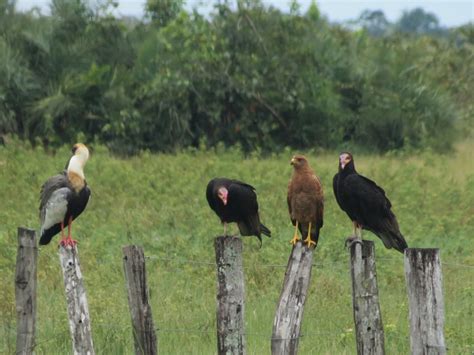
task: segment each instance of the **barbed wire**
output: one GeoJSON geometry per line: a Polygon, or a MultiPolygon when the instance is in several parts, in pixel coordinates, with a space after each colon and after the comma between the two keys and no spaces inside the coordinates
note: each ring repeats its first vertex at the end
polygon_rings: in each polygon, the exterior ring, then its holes
{"type": "MultiPolygon", "coordinates": [[[[333,337],[339,337],[343,335],[355,334],[355,330],[351,329],[341,329],[337,330],[303,333],[296,337],[284,338],[274,338],[271,334],[260,332],[244,332],[244,336],[255,337],[260,337],[272,340],[280,340],[285,341],[294,340],[305,337],[309,337],[323,335],[333,337]]],[[[187,259],[180,257],[170,257],[155,255],[145,255],[146,259],[166,262],[192,265],[202,267],[215,267],[217,263],[206,260],[187,259]]],[[[212,329],[203,329],[199,326],[180,328],[162,328],[158,327],[154,330],[159,333],[184,333],[207,334],[215,334],[217,330],[213,324],[212,329]]],[[[69,332],[67,330],[53,336],[48,335],[48,339],[36,342],[32,345],[16,351],[16,355],[25,351],[32,350],[43,344],[56,340],[69,332]]],[[[316,262],[311,265],[315,267],[325,267],[338,265],[342,268],[348,268],[348,259],[342,260],[335,260],[324,262],[316,262]]],[[[242,266],[245,268],[286,268],[287,264],[269,263],[253,263],[242,266]]],[[[126,325],[107,323],[96,323],[92,322],[92,327],[105,327],[125,330],[132,329],[131,325],[126,325]]],[[[474,269],[474,265],[448,262],[441,262],[442,266],[471,269],[474,269]]],[[[380,260],[384,262],[397,262],[403,265],[403,258],[387,257],[377,257],[376,260],[380,260]]],[[[474,350],[474,346],[447,346],[446,349],[451,351],[460,350],[464,351],[474,350]]],[[[407,336],[401,334],[386,331],[386,336],[398,339],[406,342],[407,336]]],[[[58,259],[57,253],[43,253],[43,256],[47,256],[52,259],[58,259]]],[[[116,264],[120,262],[119,260],[100,260],[101,263],[112,263],[116,264]]]]}
{"type": "Polygon", "coordinates": [[[48,335],[48,339],[43,340],[39,341],[35,341],[33,345],[29,346],[25,346],[25,347],[19,350],[16,350],[16,354],[20,354],[25,352],[28,353],[32,353],[38,346],[51,341],[55,340],[68,334],[70,332],[68,331],[63,331],[58,334],[51,336],[48,335]]]}
{"type": "MultiPolygon", "coordinates": [[[[154,255],[145,255],[145,259],[152,260],[159,260],[169,262],[212,267],[216,266],[216,261],[205,261],[190,259],[185,259],[177,257],[170,257],[154,255]]],[[[314,267],[320,267],[333,266],[335,265],[343,267],[347,267],[348,258],[344,260],[340,259],[340,260],[327,261],[323,262],[316,262],[311,265],[314,267]]],[[[282,268],[286,268],[288,264],[259,263],[245,265],[244,263],[243,268],[282,268]]],[[[474,269],[474,264],[455,263],[449,261],[447,262],[441,262],[441,265],[451,267],[474,269]]],[[[403,259],[391,257],[376,257],[376,261],[393,262],[403,263],[403,259]]],[[[100,260],[99,263],[104,264],[111,264],[119,262],[117,261],[108,261],[100,260]]],[[[57,258],[57,254],[42,254],[52,259],[57,258]]]]}
{"type": "MultiPolygon", "coordinates": [[[[273,337],[273,334],[262,332],[243,332],[243,336],[248,337],[260,337],[269,340],[289,341],[309,337],[328,336],[332,338],[339,338],[342,336],[351,335],[355,336],[355,328],[342,329],[340,328],[330,331],[302,332],[297,336],[285,338],[279,337],[273,337]]],[[[152,330],[161,333],[183,333],[206,334],[216,334],[217,330],[214,324],[212,329],[200,329],[200,326],[181,328],[165,328],[157,327],[152,330]]],[[[48,339],[37,341],[31,346],[28,346],[16,351],[16,355],[25,352],[34,350],[39,346],[65,336],[70,332],[66,330],[52,336],[48,335],[48,339]]],[[[133,326],[113,323],[97,322],[96,323],[92,322],[92,328],[100,327],[115,328],[123,330],[131,330],[133,326]]],[[[406,342],[407,337],[410,334],[405,335],[398,332],[389,331],[385,330],[385,338],[394,338],[400,341],[406,342]]],[[[462,346],[456,346],[446,345],[446,351],[474,351],[474,346],[470,345],[462,346]]]]}

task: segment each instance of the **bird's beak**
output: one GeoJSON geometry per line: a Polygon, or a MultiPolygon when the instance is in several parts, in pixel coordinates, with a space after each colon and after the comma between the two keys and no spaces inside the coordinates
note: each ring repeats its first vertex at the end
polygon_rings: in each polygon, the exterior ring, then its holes
{"type": "Polygon", "coordinates": [[[344,168],[346,164],[345,157],[340,157],[340,163],[341,169],[345,169],[344,168]]]}
{"type": "Polygon", "coordinates": [[[226,206],[228,201],[228,193],[227,189],[223,188],[220,188],[218,192],[218,196],[221,200],[224,206],[226,206]]]}
{"type": "Polygon", "coordinates": [[[290,165],[294,165],[296,161],[295,158],[292,158],[290,162],[290,165]]]}

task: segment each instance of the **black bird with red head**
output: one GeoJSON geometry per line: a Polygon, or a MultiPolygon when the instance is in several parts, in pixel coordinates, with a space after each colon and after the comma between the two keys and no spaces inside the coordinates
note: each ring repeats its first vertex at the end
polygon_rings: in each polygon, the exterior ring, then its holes
{"type": "Polygon", "coordinates": [[[207,200],[212,210],[217,214],[224,226],[224,236],[226,236],[227,230],[227,223],[237,222],[241,236],[256,236],[262,244],[261,234],[271,237],[271,233],[269,229],[261,223],[259,218],[257,196],[253,186],[237,180],[225,178],[215,178],[208,182],[206,193],[207,200]]]}
{"type": "Polygon", "coordinates": [[[338,173],[333,177],[333,188],[336,199],[340,207],[349,217],[353,221],[354,233],[357,239],[362,238],[362,229],[369,230],[380,238],[388,249],[393,248],[403,253],[404,249],[408,248],[407,244],[399,229],[399,226],[395,215],[391,209],[391,203],[384,193],[386,192],[373,181],[357,173],[352,154],[348,152],[342,152],[339,157],[338,173]]]}

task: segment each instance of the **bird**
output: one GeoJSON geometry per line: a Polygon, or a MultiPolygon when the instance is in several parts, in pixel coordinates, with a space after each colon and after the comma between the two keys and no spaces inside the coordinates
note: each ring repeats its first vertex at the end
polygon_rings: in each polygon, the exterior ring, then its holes
{"type": "Polygon", "coordinates": [[[385,191],[373,181],[361,175],[356,172],[353,155],[349,152],[342,152],[339,157],[339,163],[338,172],[333,179],[333,188],[335,197],[339,206],[352,219],[354,236],[347,239],[350,244],[362,241],[362,229],[370,231],[379,237],[383,242],[386,248],[390,249],[393,248],[402,253],[408,247],[404,237],[401,233],[399,227],[395,214],[391,210],[392,205],[390,201],[386,196],[385,191]]]}
{"type": "Polygon", "coordinates": [[[298,228],[303,238],[306,234],[305,242],[309,248],[312,244],[316,248],[320,234],[320,230],[323,226],[324,204],[324,194],[321,182],[310,166],[306,157],[302,155],[296,155],[292,157],[290,164],[293,166],[293,173],[288,185],[287,201],[290,218],[295,228],[293,239],[289,242],[295,245],[300,239],[298,236],[298,228]]]}
{"type": "Polygon", "coordinates": [[[59,244],[65,247],[68,246],[74,247],[78,242],[71,237],[72,227],[72,221],[78,217],[85,209],[89,200],[91,192],[85,179],[84,172],[84,168],[89,157],[89,150],[83,143],[76,143],[72,149],[72,155],[66,165],[65,170],[58,174],[49,178],[42,186],[40,196],[40,203],[39,212],[41,224],[39,245],[47,245],[55,235],[61,232],[61,239],[59,244]],[[64,230],[66,224],[68,227],[68,236],[64,237],[64,230]]]}
{"type": "Polygon", "coordinates": [[[259,239],[261,247],[262,243],[261,233],[271,238],[271,232],[265,225],[261,223],[258,211],[258,205],[256,192],[254,187],[244,182],[238,180],[221,177],[210,180],[206,189],[206,198],[211,209],[217,214],[224,226],[224,236],[227,235],[227,223],[237,222],[241,236],[255,236],[259,239]]]}

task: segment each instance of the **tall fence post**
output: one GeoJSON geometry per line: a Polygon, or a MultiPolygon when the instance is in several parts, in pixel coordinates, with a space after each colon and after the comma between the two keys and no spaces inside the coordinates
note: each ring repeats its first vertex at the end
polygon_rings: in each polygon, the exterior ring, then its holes
{"type": "Polygon", "coordinates": [[[142,248],[134,245],[123,247],[123,263],[125,276],[127,284],[128,299],[131,316],[133,331],[135,350],[136,354],[150,355],[157,354],[157,340],[152,315],[152,311],[149,302],[149,294],[147,282],[144,252],[142,248]]]}
{"type": "Polygon", "coordinates": [[[440,355],[446,354],[446,349],[444,335],[444,303],[442,289],[442,276],[439,253],[439,249],[414,249],[410,248],[405,250],[405,272],[409,303],[411,352],[415,355],[421,354],[440,355]]]}
{"type": "Polygon", "coordinates": [[[77,247],[69,247],[59,246],[59,254],[60,262],[63,274],[66,297],[68,316],[74,354],[86,354],[91,355],[95,354],[93,346],[89,313],[88,304],[81,271],[77,247]]]}
{"type": "Polygon", "coordinates": [[[384,333],[379,302],[376,274],[374,242],[364,240],[360,243],[353,243],[350,249],[350,259],[352,287],[353,312],[356,334],[357,351],[358,355],[367,354],[381,355],[385,353],[384,346],[384,333]]]}
{"type": "Polygon", "coordinates": [[[242,261],[242,242],[240,238],[232,237],[217,237],[215,240],[215,247],[217,271],[217,343],[219,355],[228,354],[245,354],[244,321],[244,279],[242,261]]]}
{"type": "Polygon", "coordinates": [[[291,252],[286,270],[284,281],[274,320],[271,345],[272,354],[297,354],[305,301],[311,277],[312,264],[314,248],[308,248],[301,243],[296,243],[291,252]]]}
{"type": "Polygon", "coordinates": [[[38,251],[36,241],[36,234],[34,230],[18,227],[18,244],[15,279],[15,292],[17,319],[17,327],[16,354],[32,354],[35,344],[36,302],[37,274],[37,261],[38,251]]]}

